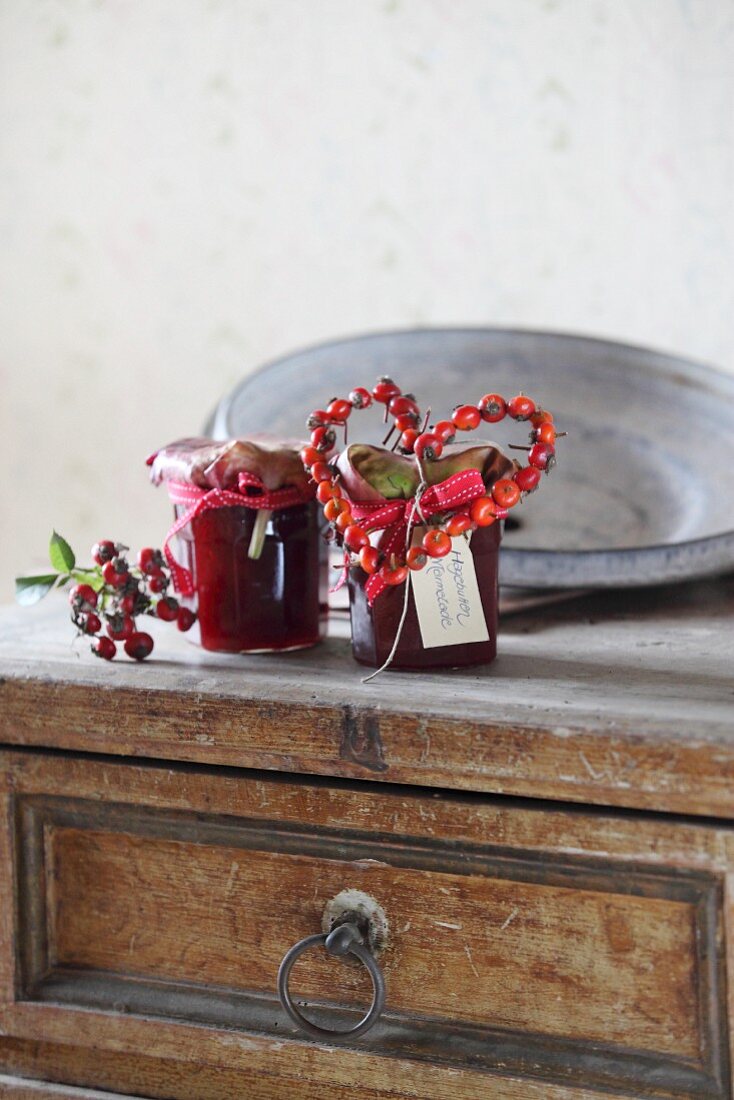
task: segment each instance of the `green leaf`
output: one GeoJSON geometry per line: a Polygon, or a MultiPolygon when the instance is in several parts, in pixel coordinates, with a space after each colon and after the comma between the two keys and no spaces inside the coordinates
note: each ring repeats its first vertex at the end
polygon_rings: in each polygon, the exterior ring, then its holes
{"type": "Polygon", "coordinates": [[[81,569],[73,569],[73,579],[76,584],[88,584],[96,591],[100,591],[104,586],[104,580],[101,574],[100,570],[87,570],[81,569]]]}
{"type": "Polygon", "coordinates": [[[67,541],[55,531],[53,531],[49,547],[49,555],[52,566],[59,572],[69,572],[74,568],[76,557],[67,541]]]}
{"type": "Polygon", "coordinates": [[[24,606],[29,606],[38,602],[50,591],[57,579],[57,574],[38,575],[15,578],[15,596],[18,603],[24,606]]]}

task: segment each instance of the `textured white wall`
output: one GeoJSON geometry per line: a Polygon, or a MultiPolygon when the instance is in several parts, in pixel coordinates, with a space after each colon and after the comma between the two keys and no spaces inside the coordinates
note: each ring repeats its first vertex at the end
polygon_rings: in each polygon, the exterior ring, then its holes
{"type": "Polygon", "coordinates": [[[217,398],[258,362],[302,344],[359,330],[429,323],[504,323],[585,331],[678,350],[734,369],[734,5],[731,0],[3,0],[0,7],[0,334],[2,472],[0,483],[0,598],[10,597],[10,573],[41,561],[52,524],[84,549],[97,535],[157,541],[167,525],[168,504],[148,486],[142,459],[155,446],[198,428],[217,398]]]}

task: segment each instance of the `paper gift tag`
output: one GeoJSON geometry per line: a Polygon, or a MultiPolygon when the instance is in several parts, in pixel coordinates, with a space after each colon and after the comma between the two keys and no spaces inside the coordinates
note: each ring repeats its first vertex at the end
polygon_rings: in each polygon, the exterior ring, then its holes
{"type": "MultiPolygon", "coordinates": [[[[469,542],[462,535],[452,539],[452,550],[443,558],[429,558],[427,565],[421,571],[411,571],[410,578],[424,648],[429,648],[487,641],[489,635],[478,586],[474,561],[469,542]]],[[[416,530],[414,541],[421,541],[416,530]]]]}

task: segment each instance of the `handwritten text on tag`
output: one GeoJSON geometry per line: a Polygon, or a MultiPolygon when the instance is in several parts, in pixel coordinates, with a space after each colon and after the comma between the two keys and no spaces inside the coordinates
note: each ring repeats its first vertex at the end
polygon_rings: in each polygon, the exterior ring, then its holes
{"type": "Polygon", "coordinates": [[[479,591],[474,562],[469,543],[461,536],[453,539],[451,552],[443,558],[430,558],[422,571],[411,571],[410,577],[424,649],[486,641],[489,636],[479,591]]]}

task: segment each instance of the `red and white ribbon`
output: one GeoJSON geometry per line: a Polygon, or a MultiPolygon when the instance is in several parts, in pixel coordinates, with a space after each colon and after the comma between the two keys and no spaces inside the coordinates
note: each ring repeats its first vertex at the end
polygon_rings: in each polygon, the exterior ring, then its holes
{"type": "MultiPolygon", "coordinates": [[[[391,553],[404,553],[408,532],[407,528],[414,510],[417,516],[427,518],[435,514],[455,510],[470,503],[487,492],[480,472],[474,468],[458,473],[442,482],[425,489],[416,505],[416,498],[372,502],[351,500],[352,514],[356,521],[367,520],[361,525],[367,533],[382,530],[377,548],[389,559],[391,553]]],[[[373,573],[365,583],[365,591],[370,607],[387,586],[378,573],[373,573]]],[[[336,588],[341,587],[346,579],[348,556],[345,560],[345,569],[336,588]]]]}
{"type": "Polygon", "coordinates": [[[166,483],[170,498],[173,504],[188,506],[188,510],[176,520],[166,536],[163,546],[163,552],[170,568],[175,590],[184,596],[193,596],[194,588],[191,572],[175,559],[170,544],[174,536],[204,511],[233,506],[272,511],[284,509],[307,502],[313,496],[309,490],[296,487],[287,487],[275,490],[267,490],[260,478],[244,471],[238,475],[238,491],[218,489],[206,490],[190,484],[171,481],[166,483]]]}

